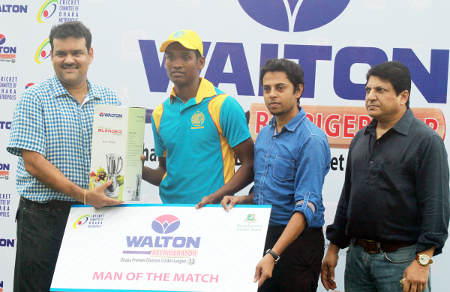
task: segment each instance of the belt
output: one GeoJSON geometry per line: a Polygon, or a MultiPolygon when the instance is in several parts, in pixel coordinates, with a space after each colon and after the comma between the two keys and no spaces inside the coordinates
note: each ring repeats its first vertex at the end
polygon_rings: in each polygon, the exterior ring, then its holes
{"type": "Polygon", "coordinates": [[[45,202],[40,203],[38,202],[32,201],[23,197],[20,198],[20,199],[24,206],[32,208],[47,209],[47,210],[52,209],[50,210],[65,209],[70,209],[72,205],[80,204],[80,202],[74,201],[70,201],[52,200],[45,202]]]}
{"type": "Polygon", "coordinates": [[[379,242],[372,240],[359,239],[355,239],[353,244],[356,245],[361,246],[364,250],[366,252],[370,254],[376,254],[382,252],[394,252],[398,250],[400,248],[408,246],[415,244],[415,242],[379,242]]]}

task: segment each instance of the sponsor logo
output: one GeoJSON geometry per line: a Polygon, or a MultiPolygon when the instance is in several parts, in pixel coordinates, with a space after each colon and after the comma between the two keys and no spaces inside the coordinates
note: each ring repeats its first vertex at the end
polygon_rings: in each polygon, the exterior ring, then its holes
{"type": "Polygon", "coordinates": [[[14,46],[5,46],[7,39],[5,35],[0,33],[0,61],[4,62],[8,62],[15,63],[16,59],[17,48],[14,46]]]}
{"type": "Polygon", "coordinates": [[[46,61],[50,56],[51,47],[49,39],[47,38],[41,43],[36,51],[35,56],[35,62],[39,64],[40,64],[46,61]]]}
{"type": "MultiPolygon", "coordinates": [[[[333,77],[329,85],[338,97],[347,100],[365,100],[364,83],[355,83],[350,76],[352,65],[357,64],[365,64],[371,66],[391,60],[396,60],[406,65],[410,70],[412,81],[428,103],[447,103],[447,94],[449,70],[449,49],[430,49],[430,60],[421,60],[411,48],[390,48],[386,51],[380,48],[374,47],[349,46],[338,48],[332,46],[296,44],[281,44],[265,41],[260,45],[259,54],[260,63],[253,68],[249,68],[247,58],[248,54],[254,55],[256,51],[246,52],[244,48],[245,43],[219,42],[214,43],[204,42],[204,56],[207,57],[210,47],[214,48],[209,61],[205,68],[205,78],[209,80],[216,86],[222,83],[234,85],[239,96],[247,96],[264,95],[258,78],[252,80],[250,69],[259,70],[269,58],[284,58],[298,61],[303,66],[305,86],[302,98],[315,98],[317,61],[326,62],[331,62],[334,69],[333,77]],[[231,73],[225,66],[231,62],[231,73]]],[[[350,1],[346,0],[238,0],[241,6],[249,16],[265,26],[282,31],[306,31],[322,26],[332,21],[344,11],[350,1]]],[[[168,92],[169,80],[158,51],[158,47],[155,40],[139,40],[140,47],[150,92],[168,92]]]]}
{"type": "MultiPolygon", "coordinates": [[[[247,54],[255,55],[256,51],[246,52],[244,48],[244,43],[217,42],[212,46],[211,42],[204,42],[204,54],[209,60],[205,70],[205,78],[210,80],[216,87],[223,83],[234,85],[239,96],[262,96],[263,92],[258,78],[252,79],[250,72],[261,68],[268,59],[275,58],[284,58],[298,61],[303,66],[305,86],[302,98],[315,98],[316,73],[319,69],[317,62],[332,62],[333,70],[333,76],[330,80],[322,81],[322,86],[329,86],[333,88],[337,97],[348,100],[365,100],[365,83],[354,83],[350,77],[351,69],[354,64],[365,64],[372,66],[390,60],[396,60],[406,65],[410,70],[412,81],[428,103],[447,103],[447,94],[449,71],[449,49],[430,49],[430,58],[422,61],[411,48],[395,48],[389,49],[390,54],[377,47],[363,47],[351,46],[339,48],[322,45],[283,44],[265,42],[260,45],[259,56],[260,64],[253,68],[248,67],[247,54]],[[226,67],[226,63],[231,63],[231,73],[226,67]],[[211,51],[209,54],[210,47],[214,47],[211,51]]],[[[140,49],[150,92],[168,92],[169,80],[158,51],[157,40],[139,40],[140,49]]]]}
{"type": "Polygon", "coordinates": [[[84,215],[83,215],[76,219],[74,223],[73,224],[73,228],[76,229],[86,224],[89,220],[89,216],[90,215],[86,214],[84,215]]]}
{"type": "Polygon", "coordinates": [[[106,113],[100,112],[99,115],[101,117],[105,117],[118,118],[122,118],[122,114],[114,113],[106,113]]]}
{"type": "Polygon", "coordinates": [[[3,13],[14,13],[18,14],[20,13],[24,14],[28,12],[28,6],[26,5],[7,4],[6,4],[0,4],[0,12],[3,13]]]}
{"type": "Polygon", "coordinates": [[[55,15],[57,10],[58,0],[48,0],[44,2],[39,10],[37,15],[37,19],[39,23],[43,23],[48,21],[55,15]]]}
{"type": "MultiPolygon", "coordinates": [[[[348,148],[352,139],[358,131],[370,123],[371,119],[364,107],[320,106],[303,105],[302,108],[307,112],[306,117],[324,131],[327,137],[330,147],[335,148],[348,148]]],[[[427,124],[434,130],[444,139],[446,131],[446,126],[444,116],[441,110],[436,108],[412,108],[415,117],[427,124]]],[[[272,116],[267,110],[264,104],[251,104],[250,109],[250,115],[249,128],[254,140],[262,128],[268,124],[272,116]]]]}
{"type": "Polygon", "coordinates": [[[248,222],[255,222],[256,220],[256,214],[248,214],[246,217],[245,221],[248,222]]]}
{"type": "Polygon", "coordinates": [[[102,227],[104,218],[104,214],[100,214],[94,213],[96,214],[86,214],[82,215],[75,220],[73,224],[73,228],[76,229],[88,227],[86,228],[98,228],[102,227]]]}
{"type": "Polygon", "coordinates": [[[40,23],[52,22],[61,23],[69,21],[75,21],[79,19],[79,0],[48,0],[43,2],[37,14],[37,21],[40,23]]]}
{"type": "Polygon", "coordinates": [[[204,125],[205,118],[204,114],[200,111],[197,111],[192,115],[191,120],[191,129],[199,129],[204,128],[203,123],[204,125]]]}
{"type": "Polygon", "coordinates": [[[332,21],[342,13],[351,0],[323,0],[319,1],[315,0],[289,0],[285,1],[281,0],[239,0],[239,3],[245,12],[253,19],[259,23],[269,28],[281,31],[291,32],[308,31],[325,25],[332,21]]]}
{"type": "Polygon", "coordinates": [[[180,221],[176,216],[170,215],[163,215],[154,219],[152,223],[152,229],[156,232],[162,234],[166,234],[174,232],[180,225],[180,221]]]}
{"type": "Polygon", "coordinates": [[[151,226],[153,231],[159,235],[153,236],[125,236],[127,249],[123,251],[124,257],[121,258],[121,262],[159,262],[185,264],[195,264],[201,239],[200,237],[184,236],[179,235],[180,219],[173,215],[169,214],[165,214],[158,217],[153,220],[151,226]]]}
{"type": "Polygon", "coordinates": [[[236,224],[236,230],[238,231],[253,232],[262,230],[263,226],[262,224],[258,224],[258,221],[255,213],[249,213],[243,218],[242,223],[240,223],[236,224]]]}
{"type": "Polygon", "coordinates": [[[11,128],[11,122],[9,121],[0,121],[0,130],[7,129],[5,130],[10,130],[11,128]]]}
{"type": "Polygon", "coordinates": [[[15,239],[5,238],[0,238],[0,247],[15,247],[15,239]]]}
{"type": "Polygon", "coordinates": [[[25,89],[27,89],[32,86],[36,84],[32,82],[29,83],[27,83],[25,87],[25,89]]]}
{"type": "Polygon", "coordinates": [[[103,133],[117,135],[122,135],[122,130],[118,129],[99,128],[97,130],[98,133],[103,133]]]}
{"type": "Polygon", "coordinates": [[[15,100],[16,98],[16,93],[18,76],[0,76],[0,99],[9,100],[15,100]]]}
{"type": "Polygon", "coordinates": [[[3,180],[7,180],[9,179],[10,171],[10,164],[8,163],[0,163],[0,180],[5,179],[3,180]]]}
{"type": "Polygon", "coordinates": [[[58,7],[58,22],[61,23],[69,21],[75,21],[79,19],[79,9],[80,7],[79,0],[59,0],[58,7]]]}
{"type": "Polygon", "coordinates": [[[6,217],[6,218],[10,217],[10,208],[11,198],[11,194],[9,194],[3,193],[5,194],[0,193],[0,217],[6,217]]]}

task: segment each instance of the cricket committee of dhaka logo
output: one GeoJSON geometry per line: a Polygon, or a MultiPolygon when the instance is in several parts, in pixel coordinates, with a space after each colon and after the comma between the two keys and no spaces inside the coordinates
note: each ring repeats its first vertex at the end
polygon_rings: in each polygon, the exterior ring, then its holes
{"type": "Polygon", "coordinates": [[[50,56],[51,47],[50,42],[48,38],[46,38],[39,46],[35,54],[35,62],[39,64],[40,64],[47,60],[50,56]]]}
{"type": "Polygon", "coordinates": [[[91,217],[87,214],[83,215],[77,218],[73,224],[73,228],[76,229],[84,225],[88,222],[90,218],[88,217],[91,217]]]}
{"type": "Polygon", "coordinates": [[[58,3],[58,0],[48,0],[44,2],[39,10],[37,15],[37,19],[39,23],[43,23],[46,22],[54,16],[56,12],[58,3]]]}
{"type": "Polygon", "coordinates": [[[325,25],[337,18],[346,8],[351,0],[239,0],[240,5],[249,16],[256,21],[261,24],[272,29],[288,32],[293,32],[308,31],[325,25]]]}
{"type": "Polygon", "coordinates": [[[174,232],[180,225],[180,221],[176,216],[167,214],[166,215],[162,215],[154,219],[152,223],[152,229],[156,232],[162,234],[166,234],[174,232]]]}

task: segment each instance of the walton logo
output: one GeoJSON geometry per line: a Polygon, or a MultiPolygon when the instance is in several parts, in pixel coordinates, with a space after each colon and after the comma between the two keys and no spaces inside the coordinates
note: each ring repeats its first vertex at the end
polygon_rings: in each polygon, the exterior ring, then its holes
{"type": "Polygon", "coordinates": [[[55,16],[55,13],[57,9],[58,0],[49,0],[45,1],[39,10],[37,15],[37,19],[39,23],[43,23],[46,22],[51,19],[54,14],[55,16]]]}
{"type": "Polygon", "coordinates": [[[259,23],[270,28],[281,31],[291,32],[308,31],[322,26],[330,22],[340,15],[346,8],[350,0],[323,0],[319,1],[315,0],[238,0],[241,6],[249,16],[259,23]]]}
{"type": "Polygon", "coordinates": [[[0,180],[4,179],[7,180],[9,179],[10,171],[10,164],[8,163],[0,163],[0,180]]]}
{"type": "Polygon", "coordinates": [[[180,225],[180,220],[176,217],[172,215],[163,215],[156,218],[152,223],[152,229],[156,232],[162,234],[167,234],[175,231],[180,225]]]}
{"type": "Polygon", "coordinates": [[[15,247],[15,239],[5,238],[0,238],[0,247],[15,247]]]}
{"type": "Polygon", "coordinates": [[[6,42],[6,37],[5,35],[0,33],[0,61],[10,62],[15,63],[16,59],[17,48],[14,46],[4,46],[4,45],[6,42]]]}
{"type": "Polygon", "coordinates": [[[28,7],[27,5],[23,5],[7,4],[0,4],[0,12],[7,13],[27,13],[28,7]]]}
{"type": "Polygon", "coordinates": [[[102,117],[120,118],[122,118],[122,114],[114,113],[106,113],[100,112],[99,116],[102,117]]]}
{"type": "Polygon", "coordinates": [[[11,128],[11,122],[9,121],[0,121],[0,130],[7,129],[5,130],[10,130],[11,128]]]}

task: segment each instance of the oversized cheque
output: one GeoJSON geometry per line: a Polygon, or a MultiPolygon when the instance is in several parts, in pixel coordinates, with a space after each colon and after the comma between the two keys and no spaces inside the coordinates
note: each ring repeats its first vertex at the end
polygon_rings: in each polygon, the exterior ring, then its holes
{"type": "Polygon", "coordinates": [[[271,206],[237,206],[229,212],[225,212],[220,205],[208,206],[198,210],[192,205],[160,205],[136,204],[99,209],[81,206],[76,206],[72,208],[68,221],[52,284],[51,291],[119,291],[212,291],[256,291],[257,287],[253,280],[255,265],[262,256],[271,206]]]}

